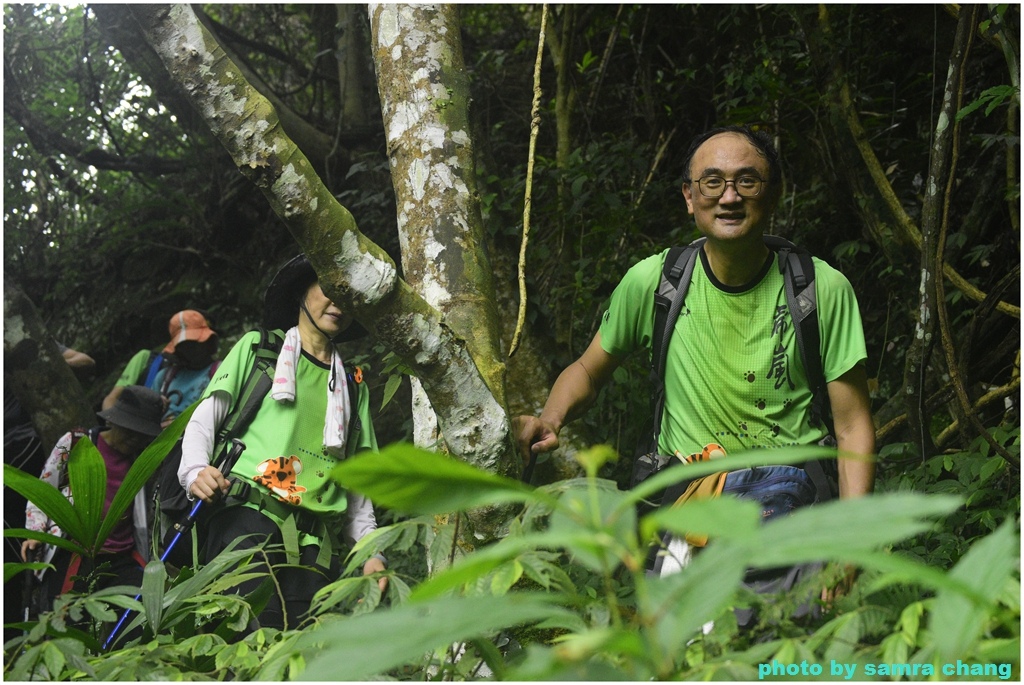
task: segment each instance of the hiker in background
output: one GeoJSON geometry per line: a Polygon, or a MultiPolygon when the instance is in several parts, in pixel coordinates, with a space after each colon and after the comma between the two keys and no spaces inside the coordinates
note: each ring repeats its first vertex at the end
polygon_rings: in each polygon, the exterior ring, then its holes
{"type": "MultiPolygon", "coordinates": [[[[157,392],[140,386],[124,386],[113,406],[97,414],[105,423],[86,432],[72,431],[64,435],[54,447],[43,468],[40,478],[57,488],[69,499],[73,497],[68,476],[67,460],[78,439],[88,435],[103,457],[107,472],[104,515],[109,508],[125,476],[137,457],[161,431],[160,421],[163,413],[163,402],[157,392]]],[[[92,560],[84,559],[35,540],[25,540],[22,544],[22,557],[26,562],[40,557],[42,561],[54,563],[58,572],[46,574],[54,579],[43,591],[44,606],[49,606],[55,596],[72,590],[85,592],[84,579],[96,570],[101,570],[92,589],[100,589],[122,584],[140,587],[149,549],[147,511],[148,503],[144,488],[136,497],[134,505],[112,530],[98,555],[92,560]]],[[[26,510],[26,529],[60,536],[62,532],[37,505],[29,501],[26,510]]]]}
{"type": "MultiPolygon", "coordinates": [[[[682,191],[688,210],[706,241],[699,250],[687,295],[668,345],[664,381],[664,406],[657,447],[670,465],[726,456],[739,450],[819,444],[829,432],[823,422],[811,421],[812,387],[796,345],[796,337],[776,254],[765,245],[764,234],[782,190],[779,158],[768,135],[738,127],[725,127],[697,136],[689,148],[682,191]]],[[[625,357],[636,350],[652,346],[656,295],[662,276],[667,250],[641,261],[629,269],[613,293],[599,329],[586,351],[559,375],[539,417],[521,416],[513,422],[517,441],[525,462],[557,447],[560,428],[583,413],[625,357]]],[[[865,373],[866,347],[857,301],[848,279],[824,262],[814,259],[821,358],[838,448],[838,496],[855,498],[872,492],[874,479],[874,433],[865,373]]],[[[709,490],[721,492],[727,472],[709,490]]]]}
{"type": "MultiPolygon", "coordinates": [[[[275,591],[258,619],[261,626],[292,627],[308,612],[314,593],[340,576],[344,547],[338,536],[343,532],[351,544],[377,528],[372,502],[358,493],[345,491],[328,475],[339,460],[359,451],[378,449],[369,410],[369,393],[358,367],[347,372],[335,344],[361,336],[366,331],[324,295],[315,272],[305,255],[299,255],[280,268],[264,296],[264,327],[286,333],[273,369],[273,389],[262,397],[257,413],[237,436],[246,446],[226,477],[211,461],[223,449],[217,445],[217,434],[231,414],[239,411],[239,397],[254,367],[262,333],[250,332],[231,349],[186,428],[178,477],[189,496],[216,505],[205,524],[207,561],[213,558],[237,538],[248,535],[240,544],[244,549],[263,544],[285,545],[281,527],[290,518],[299,532],[300,565],[283,566],[288,556],[277,547],[269,555],[284,601],[275,591]]],[[[363,565],[364,575],[385,571],[385,559],[378,554],[363,565]]],[[[259,578],[240,585],[239,592],[247,595],[267,579],[259,578]]],[[[388,578],[378,580],[382,592],[388,578]]]]}
{"type": "MultiPolygon", "coordinates": [[[[46,460],[45,449],[28,413],[24,408],[9,385],[4,384],[4,410],[3,414],[4,428],[3,454],[4,462],[28,473],[39,473],[46,460]]],[[[19,529],[25,527],[26,499],[14,490],[4,487],[4,529],[19,529]]],[[[79,380],[87,379],[95,369],[95,362],[91,356],[56,342],[61,354],[79,380]]],[[[4,563],[15,563],[22,560],[21,549],[15,538],[6,538],[4,550],[4,563]]],[[[15,601],[7,601],[4,605],[4,624],[24,619],[24,607],[15,601]]],[[[5,642],[15,634],[4,628],[5,642]]]]}
{"type": "Polygon", "coordinates": [[[200,398],[213,376],[218,364],[215,359],[218,346],[218,336],[203,313],[196,310],[182,310],[173,315],[169,323],[170,340],[159,354],[148,350],[141,350],[132,357],[116,384],[102,402],[103,410],[112,407],[123,387],[130,385],[140,385],[159,391],[167,404],[162,424],[166,427],[185,409],[200,398]]]}
{"type": "Polygon", "coordinates": [[[81,378],[87,376],[95,369],[95,362],[93,358],[87,354],[68,347],[58,342],[58,346],[66,363],[71,367],[77,377],[81,378]]]}

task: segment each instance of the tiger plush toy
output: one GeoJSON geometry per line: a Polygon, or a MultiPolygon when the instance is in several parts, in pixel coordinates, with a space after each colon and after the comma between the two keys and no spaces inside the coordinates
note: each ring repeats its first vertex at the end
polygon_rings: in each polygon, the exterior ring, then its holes
{"type": "Polygon", "coordinates": [[[302,498],[301,493],[305,492],[307,488],[297,485],[297,475],[302,472],[302,462],[297,456],[282,457],[284,456],[262,462],[257,466],[261,473],[253,478],[254,482],[267,487],[283,502],[297,506],[301,504],[302,498]]]}

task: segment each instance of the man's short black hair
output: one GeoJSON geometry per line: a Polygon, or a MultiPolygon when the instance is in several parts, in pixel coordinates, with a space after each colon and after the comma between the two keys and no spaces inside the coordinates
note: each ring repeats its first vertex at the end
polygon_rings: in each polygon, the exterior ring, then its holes
{"type": "Polygon", "coordinates": [[[781,166],[778,152],[770,135],[764,131],[751,129],[747,126],[737,126],[733,125],[712,129],[696,136],[691,142],[687,151],[685,165],[686,178],[683,180],[688,183],[694,181],[691,177],[691,167],[694,156],[697,150],[704,142],[717,135],[725,133],[734,133],[743,135],[768,162],[769,172],[769,181],[777,181],[781,179],[781,166]]]}

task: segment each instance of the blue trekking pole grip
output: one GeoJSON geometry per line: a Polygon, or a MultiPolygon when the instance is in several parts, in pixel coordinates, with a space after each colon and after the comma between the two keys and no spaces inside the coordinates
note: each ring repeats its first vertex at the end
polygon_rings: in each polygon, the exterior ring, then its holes
{"type": "MultiPolygon", "coordinates": [[[[203,501],[199,499],[184,520],[174,524],[173,528],[176,532],[160,558],[160,562],[165,562],[182,536],[192,529],[203,501]]],[[[231,449],[226,455],[219,466],[223,476],[226,478],[237,459],[245,449],[245,443],[239,439],[233,438],[231,449]]],[[[113,642],[132,612],[129,607],[122,615],[103,645],[103,651],[107,650],[113,642]]],[[[141,591],[135,598],[136,603],[141,599],[141,591]]]]}

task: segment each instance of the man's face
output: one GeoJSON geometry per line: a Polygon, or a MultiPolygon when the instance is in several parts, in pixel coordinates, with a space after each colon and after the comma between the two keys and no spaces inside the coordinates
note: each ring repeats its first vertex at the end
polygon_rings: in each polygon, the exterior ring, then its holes
{"type": "Polygon", "coordinates": [[[718,176],[730,181],[742,176],[756,176],[767,181],[769,174],[768,162],[743,135],[735,133],[723,133],[710,138],[699,147],[693,157],[690,173],[693,182],[683,184],[683,193],[689,213],[694,216],[696,224],[701,233],[713,241],[728,242],[761,239],[778,195],[776,184],[766,182],[756,197],[740,197],[733,183],[728,183],[722,196],[717,198],[704,197],[698,187],[697,180],[706,176],[718,176]]]}

